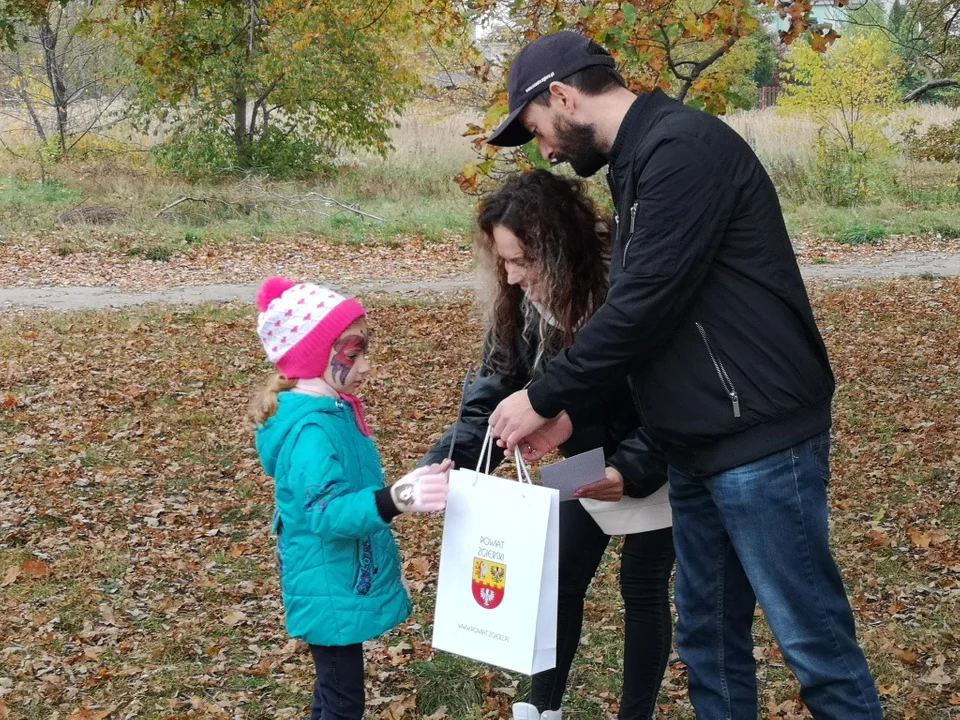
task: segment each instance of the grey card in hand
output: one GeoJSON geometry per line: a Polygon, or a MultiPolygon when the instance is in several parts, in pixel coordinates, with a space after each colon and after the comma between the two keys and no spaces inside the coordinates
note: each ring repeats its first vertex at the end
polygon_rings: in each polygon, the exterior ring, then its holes
{"type": "Polygon", "coordinates": [[[540,472],[542,482],[544,486],[560,490],[560,502],[574,499],[575,491],[585,486],[604,479],[606,470],[604,453],[602,448],[596,448],[542,468],[540,472]]]}

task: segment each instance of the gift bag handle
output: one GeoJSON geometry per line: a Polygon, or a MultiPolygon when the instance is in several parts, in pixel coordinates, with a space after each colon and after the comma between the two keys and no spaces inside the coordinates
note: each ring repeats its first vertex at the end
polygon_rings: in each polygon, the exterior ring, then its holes
{"type": "Polygon", "coordinates": [[[519,447],[516,447],[514,452],[517,469],[518,479],[520,483],[532,484],[532,481],[528,465],[522,456],[519,447]]]}
{"type": "MultiPolygon", "coordinates": [[[[490,475],[490,468],[493,444],[492,429],[488,424],[483,444],[482,442],[481,451],[475,470],[478,479],[480,471],[486,460],[484,474],[490,475]]],[[[515,461],[517,468],[518,482],[532,485],[532,480],[528,465],[522,456],[518,446],[514,452],[515,461]]]]}
{"type": "Polygon", "coordinates": [[[485,458],[486,458],[485,474],[489,475],[490,469],[493,442],[492,431],[492,427],[488,425],[476,466],[475,472],[479,474],[485,458]]]}

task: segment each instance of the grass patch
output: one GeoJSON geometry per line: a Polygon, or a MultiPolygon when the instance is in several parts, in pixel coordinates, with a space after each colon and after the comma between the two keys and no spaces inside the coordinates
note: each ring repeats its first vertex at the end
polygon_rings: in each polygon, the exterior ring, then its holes
{"type": "Polygon", "coordinates": [[[63,182],[52,180],[45,182],[28,182],[17,178],[7,177],[0,177],[0,212],[36,209],[79,202],[82,197],[81,193],[74,188],[69,187],[63,182]]]}
{"type": "Polygon", "coordinates": [[[892,235],[926,235],[937,233],[946,239],[960,238],[960,216],[951,208],[944,208],[912,210],[892,201],[885,201],[877,204],[850,208],[832,208],[821,204],[811,203],[796,205],[785,205],[784,212],[790,232],[794,235],[805,232],[818,237],[838,239],[849,236],[868,235],[875,242],[892,235]]]}
{"type": "Polygon", "coordinates": [[[488,668],[482,665],[457,656],[444,653],[436,653],[429,661],[411,664],[409,671],[411,678],[415,680],[419,689],[417,696],[417,712],[422,715],[431,715],[444,706],[450,718],[465,719],[475,717],[482,705],[485,698],[482,675],[488,668]]]}
{"type": "Polygon", "coordinates": [[[855,225],[836,236],[835,241],[841,244],[852,245],[875,244],[882,240],[886,237],[886,232],[883,227],[875,226],[869,226],[855,225]]]}
{"type": "Polygon", "coordinates": [[[140,244],[136,244],[129,249],[126,254],[131,257],[158,262],[169,262],[172,258],[174,254],[174,250],[169,245],[163,244],[144,245],[140,244]]]}
{"type": "MultiPolygon", "coordinates": [[[[75,168],[67,164],[51,169],[57,179],[42,183],[1,176],[9,159],[0,157],[0,214],[5,230],[20,232],[54,228],[57,212],[73,205],[118,207],[124,214],[111,225],[109,240],[114,250],[139,258],[161,262],[170,260],[175,252],[207,244],[241,240],[257,243],[311,235],[351,244],[404,242],[410,237],[437,239],[453,234],[468,234],[472,227],[475,198],[463,194],[452,180],[471,153],[465,140],[459,150],[444,158],[403,157],[354,159],[326,179],[281,182],[257,180],[188,183],[177,178],[130,170],[112,163],[108,173],[97,172],[96,167],[75,168]],[[184,201],[157,215],[159,211],[184,197],[203,198],[202,202],[184,201]],[[367,215],[356,214],[340,205],[358,209],[367,215]]],[[[70,239],[54,241],[50,249],[62,257],[87,248],[81,233],[70,233],[70,239]]],[[[36,169],[17,166],[16,171],[30,176],[36,169]]]]}

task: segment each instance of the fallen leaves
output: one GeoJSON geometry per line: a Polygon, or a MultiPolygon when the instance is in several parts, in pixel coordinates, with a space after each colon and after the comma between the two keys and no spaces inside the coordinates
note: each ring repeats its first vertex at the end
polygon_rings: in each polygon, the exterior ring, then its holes
{"type": "Polygon", "coordinates": [[[224,616],[223,621],[227,626],[233,627],[245,623],[250,619],[243,612],[233,611],[224,616]]]}
{"type": "Polygon", "coordinates": [[[14,583],[20,575],[22,571],[21,567],[11,566],[4,575],[2,580],[0,580],[0,587],[6,587],[14,583]]]}
{"type": "Polygon", "coordinates": [[[94,711],[83,707],[82,709],[66,717],[66,720],[105,720],[110,717],[112,711],[94,711]]]}
{"type": "Polygon", "coordinates": [[[915,547],[925,549],[931,547],[936,547],[947,542],[948,538],[947,534],[941,529],[933,529],[924,531],[918,528],[910,528],[909,533],[911,544],[915,547]]]}
{"type": "MultiPolygon", "coordinates": [[[[0,667],[0,720],[21,717],[27,701],[38,718],[102,712],[118,703],[111,719],[125,717],[243,717],[244,708],[258,702],[264,717],[294,720],[308,704],[314,669],[305,645],[286,637],[271,535],[272,484],[264,478],[241,418],[248,396],[264,376],[250,308],[211,306],[195,308],[153,307],[131,313],[11,314],[0,329],[0,629],[5,648],[0,667]]],[[[858,628],[891,714],[925,720],[956,712],[960,613],[960,424],[960,352],[960,281],[916,281],[837,290],[814,286],[813,300],[838,379],[831,500],[835,553],[857,608],[858,628]]],[[[369,301],[376,371],[365,397],[389,480],[410,469],[456,415],[464,369],[477,357],[483,333],[469,297],[369,301]]],[[[367,645],[372,718],[418,717],[423,669],[438,661],[429,643],[441,524],[435,518],[404,516],[395,522],[416,608],[410,623],[367,645]]],[[[616,707],[622,623],[616,554],[611,552],[592,586],[571,702],[601,716],[616,707]]],[[[768,634],[759,634],[757,659],[769,698],[762,712],[782,719],[801,713],[779,651],[768,634]]],[[[476,675],[478,716],[505,717],[522,694],[511,675],[465,663],[476,675]]],[[[665,685],[669,717],[689,717],[685,668],[671,664],[665,685]]],[[[426,709],[433,720],[463,716],[453,701],[443,698],[426,709]]]]}
{"type": "Polygon", "coordinates": [[[23,561],[22,570],[25,575],[37,578],[47,577],[50,573],[50,569],[48,563],[41,561],[30,559],[23,561]]]}
{"type": "Polygon", "coordinates": [[[918,657],[916,652],[901,649],[897,649],[894,654],[897,659],[901,662],[908,665],[915,665],[918,657]]]}
{"type": "Polygon", "coordinates": [[[409,661],[409,654],[413,649],[412,645],[406,642],[402,642],[390,647],[387,650],[391,665],[394,666],[405,664],[409,661]]]}
{"type": "Polygon", "coordinates": [[[932,235],[903,235],[887,237],[871,244],[840,244],[831,237],[817,237],[808,232],[802,232],[793,239],[794,249],[800,264],[820,263],[843,264],[863,261],[902,252],[924,252],[955,253],[960,252],[960,244],[949,238],[932,235]]]}
{"type": "Polygon", "coordinates": [[[402,720],[409,717],[416,704],[416,699],[414,695],[405,695],[391,703],[387,708],[380,716],[380,720],[402,720]]]}
{"type": "MultiPolygon", "coordinates": [[[[89,232],[80,247],[88,248],[62,256],[52,249],[63,244],[72,231],[59,230],[43,234],[38,243],[23,245],[0,243],[0,287],[59,287],[64,286],[109,287],[130,291],[162,290],[177,286],[212,284],[254,283],[276,274],[278,268],[293,278],[313,278],[343,286],[375,282],[391,283],[450,278],[470,274],[473,258],[460,235],[450,235],[448,239],[426,242],[400,237],[389,243],[354,245],[306,236],[262,243],[252,243],[246,240],[213,243],[174,254],[168,262],[158,262],[131,256],[117,249],[113,238],[98,231],[89,232]]],[[[199,335],[209,336],[214,326],[199,326],[199,335]]],[[[9,395],[0,404],[15,403],[16,399],[9,395]]]]}
{"type": "Polygon", "coordinates": [[[890,540],[889,536],[886,532],[874,530],[869,530],[869,536],[871,540],[870,547],[873,548],[878,548],[890,546],[890,540]]]}
{"type": "Polygon", "coordinates": [[[915,528],[910,528],[909,534],[912,545],[919,548],[928,548],[930,545],[930,536],[915,528]]]}
{"type": "Polygon", "coordinates": [[[928,684],[941,686],[945,685],[949,685],[953,683],[953,679],[948,675],[947,675],[942,667],[936,667],[929,673],[921,678],[921,682],[928,684]]]}

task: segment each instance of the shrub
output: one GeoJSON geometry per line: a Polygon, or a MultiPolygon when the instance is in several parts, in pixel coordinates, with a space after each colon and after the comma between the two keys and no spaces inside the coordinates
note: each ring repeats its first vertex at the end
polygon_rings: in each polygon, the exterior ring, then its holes
{"type": "Polygon", "coordinates": [[[816,176],[817,187],[824,201],[831,206],[847,207],[863,203],[870,197],[869,164],[867,157],[862,153],[836,145],[830,146],[822,145],[819,149],[816,176]]]}
{"type": "Polygon", "coordinates": [[[960,162],[960,120],[956,120],[952,124],[931,126],[924,135],[918,135],[913,127],[905,133],[905,142],[908,153],[913,157],[919,160],[927,160],[941,163],[960,162]]]}
{"type": "Polygon", "coordinates": [[[812,118],[821,127],[821,140],[855,151],[875,155],[889,152],[890,144],[884,132],[888,118],[897,107],[897,59],[890,42],[881,31],[844,36],[828,53],[817,53],[809,44],[797,43],[791,50],[791,69],[794,82],[785,86],[780,105],[783,112],[812,118]]]}
{"type": "Polygon", "coordinates": [[[330,172],[333,167],[331,149],[314,139],[294,134],[287,135],[278,128],[268,127],[253,143],[241,148],[236,145],[232,137],[225,131],[192,130],[179,133],[165,144],[154,149],[154,156],[159,169],[193,180],[226,176],[241,170],[278,178],[301,178],[330,172]]]}

